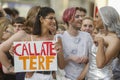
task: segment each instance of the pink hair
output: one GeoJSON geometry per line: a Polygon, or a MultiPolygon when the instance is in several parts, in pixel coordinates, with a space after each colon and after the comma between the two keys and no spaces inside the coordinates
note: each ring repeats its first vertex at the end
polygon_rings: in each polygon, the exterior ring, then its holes
{"type": "Polygon", "coordinates": [[[70,21],[73,16],[74,16],[76,11],[76,7],[71,7],[73,8],[68,8],[64,11],[63,16],[64,17],[62,17],[64,22],[68,23],[68,21],[70,21]]]}

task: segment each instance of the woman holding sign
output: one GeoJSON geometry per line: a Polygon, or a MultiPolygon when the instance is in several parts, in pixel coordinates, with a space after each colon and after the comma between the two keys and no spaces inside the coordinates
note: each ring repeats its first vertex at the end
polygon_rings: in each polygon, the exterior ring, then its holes
{"type": "MultiPolygon", "coordinates": [[[[55,14],[54,10],[48,7],[43,7],[39,12],[36,19],[35,26],[33,29],[33,35],[27,37],[29,38],[26,39],[33,41],[46,41],[50,42],[48,41],[53,40],[55,39],[55,36],[53,35],[51,35],[50,29],[56,27],[56,21],[55,14]]],[[[46,71],[48,72],[42,71],[32,74],[33,73],[27,73],[26,76],[27,77],[26,80],[27,80],[31,79],[30,80],[34,79],[37,80],[38,78],[38,80],[42,79],[40,80],[44,79],[42,80],[48,79],[52,80],[51,76],[48,74],[51,74],[51,71],[46,71]],[[39,76],[34,76],[37,75],[39,76]],[[32,78],[27,78],[30,77],[32,78]]],[[[62,52],[62,47],[60,39],[59,39],[57,43],[55,44],[55,48],[57,52],[57,57],[58,55],[57,60],[58,58],[58,64],[59,68],[62,68],[63,70],[64,66],[64,58],[62,52]]],[[[44,55],[42,54],[46,55],[46,54],[40,51],[40,55],[44,55]]],[[[43,48],[42,46],[42,50],[44,50],[43,48]]],[[[48,55],[52,55],[51,53],[48,55]]],[[[41,44],[44,45],[46,44],[41,44]]],[[[41,66],[44,67],[46,66],[41,66]]],[[[49,47],[48,45],[47,47],[49,47]]],[[[47,58],[46,59],[47,61],[47,58]]]]}
{"type": "MultiPolygon", "coordinates": [[[[29,38],[26,39],[33,41],[48,41],[53,40],[55,39],[54,35],[51,35],[50,29],[56,27],[56,21],[55,14],[54,10],[48,7],[45,7],[41,8],[41,9],[38,14],[36,19],[35,26],[33,29],[33,35],[27,37],[29,38]]],[[[56,48],[58,55],[57,53],[58,57],[58,64],[59,68],[62,68],[63,70],[64,66],[64,61],[63,54],[60,53],[62,53],[62,49],[60,48],[62,48],[60,44],[62,43],[60,43],[59,45],[60,39],[59,42],[56,43],[55,50],[56,48]]],[[[49,72],[44,72],[44,71],[42,72],[34,73],[34,74],[31,78],[31,80],[34,79],[36,80],[37,78],[42,80],[43,79],[52,77],[48,75],[48,74],[52,73],[48,71],[49,72]],[[34,76],[36,75],[41,75],[39,76],[34,76]]],[[[26,75],[27,79],[26,77],[26,80],[30,79],[28,77],[31,77],[29,76],[33,74],[31,73],[27,73],[26,75]]]]}

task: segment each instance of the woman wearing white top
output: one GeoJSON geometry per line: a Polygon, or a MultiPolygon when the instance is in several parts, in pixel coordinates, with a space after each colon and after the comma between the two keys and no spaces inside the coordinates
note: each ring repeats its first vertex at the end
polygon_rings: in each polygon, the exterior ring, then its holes
{"type": "Polygon", "coordinates": [[[95,43],[92,47],[92,51],[90,55],[89,56],[89,67],[87,76],[86,80],[112,80],[113,75],[112,72],[111,66],[110,64],[112,61],[118,54],[120,50],[120,22],[119,15],[115,9],[111,7],[107,6],[100,8],[98,14],[96,29],[97,28],[99,29],[99,33],[94,37],[94,43],[95,43]]]}

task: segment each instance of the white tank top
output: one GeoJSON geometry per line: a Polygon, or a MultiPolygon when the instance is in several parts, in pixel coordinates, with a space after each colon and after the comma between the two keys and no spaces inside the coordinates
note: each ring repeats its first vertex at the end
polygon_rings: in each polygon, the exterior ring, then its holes
{"type": "Polygon", "coordinates": [[[110,63],[108,63],[105,67],[101,69],[97,68],[96,61],[96,53],[98,48],[97,48],[95,44],[92,46],[92,50],[90,54],[89,55],[89,66],[86,80],[112,80],[113,74],[112,75],[112,71],[111,60],[110,63]]]}

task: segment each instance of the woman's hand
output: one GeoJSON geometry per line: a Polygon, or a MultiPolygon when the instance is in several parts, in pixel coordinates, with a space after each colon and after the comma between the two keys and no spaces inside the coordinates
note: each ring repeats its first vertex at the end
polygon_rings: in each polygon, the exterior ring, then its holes
{"type": "Polygon", "coordinates": [[[9,72],[10,73],[15,73],[14,70],[14,66],[11,65],[7,67],[7,69],[9,72]]]}
{"type": "Polygon", "coordinates": [[[88,61],[88,57],[84,56],[80,57],[72,55],[70,57],[69,55],[69,60],[75,61],[74,62],[79,64],[82,63],[87,63],[88,61]]]}
{"type": "Polygon", "coordinates": [[[57,42],[55,44],[55,49],[57,52],[58,53],[62,53],[63,51],[61,38],[58,38],[57,42]]]}
{"type": "Polygon", "coordinates": [[[55,49],[57,52],[57,54],[58,66],[60,69],[64,69],[67,62],[64,60],[63,48],[62,47],[62,42],[61,38],[58,38],[57,42],[55,44],[55,49]]]}
{"type": "Polygon", "coordinates": [[[78,80],[84,80],[84,76],[81,76],[76,79],[78,80]]]}
{"type": "Polygon", "coordinates": [[[33,76],[34,72],[26,72],[25,77],[26,78],[31,78],[33,76]]]}
{"type": "Polygon", "coordinates": [[[98,46],[100,44],[104,44],[105,42],[104,43],[104,38],[103,37],[95,36],[94,41],[94,43],[98,46]]]}

